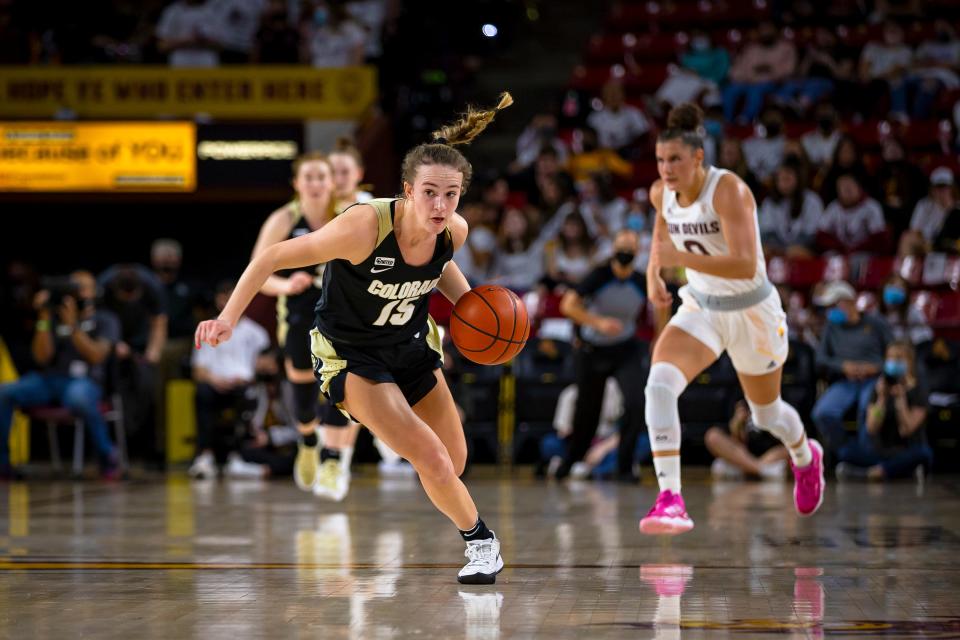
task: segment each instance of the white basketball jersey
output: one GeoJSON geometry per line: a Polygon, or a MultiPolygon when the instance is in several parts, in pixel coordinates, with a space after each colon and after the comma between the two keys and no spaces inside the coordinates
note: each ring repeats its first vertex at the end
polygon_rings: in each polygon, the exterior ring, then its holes
{"type": "MultiPolygon", "coordinates": [[[[703,255],[729,255],[729,249],[721,230],[721,223],[713,204],[714,194],[721,177],[730,171],[709,166],[706,179],[697,200],[684,208],[678,203],[676,193],[663,184],[662,214],[672,241],[678,250],[703,255]]],[[[686,268],[686,277],[692,288],[704,293],[714,295],[733,295],[754,290],[766,280],[765,265],[757,220],[757,207],[754,201],[753,217],[757,248],[757,266],[753,277],[749,279],[729,279],[706,274],[686,268]]]]}

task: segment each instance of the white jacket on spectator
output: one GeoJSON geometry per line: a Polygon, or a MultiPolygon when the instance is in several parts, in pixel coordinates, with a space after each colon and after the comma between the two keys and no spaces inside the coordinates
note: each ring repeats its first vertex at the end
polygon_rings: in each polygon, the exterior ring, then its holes
{"type": "Polygon", "coordinates": [[[880,204],[872,198],[866,198],[852,207],[845,209],[837,199],[830,203],[826,209],[822,218],[819,230],[829,233],[848,246],[856,246],[866,241],[871,235],[884,232],[886,224],[880,204]]]}
{"type": "Polygon", "coordinates": [[[932,198],[928,196],[920,200],[915,207],[910,222],[910,229],[919,231],[927,242],[932,243],[940,233],[949,210],[938,205],[932,198]]]}
{"type": "MultiPolygon", "coordinates": [[[[182,0],[178,0],[164,9],[159,19],[155,32],[156,37],[161,40],[183,40],[201,35],[213,41],[219,41],[221,34],[218,15],[213,9],[211,1],[198,5],[192,5],[182,0]]],[[[178,48],[169,52],[168,59],[171,67],[214,67],[219,65],[219,55],[214,49],[194,48],[178,48]]]]}
{"type": "Polygon", "coordinates": [[[215,348],[204,343],[199,350],[193,352],[192,365],[201,367],[217,377],[250,381],[255,379],[257,357],[270,346],[270,337],[261,325],[246,317],[241,317],[233,331],[231,339],[215,348]]]}
{"type": "Polygon", "coordinates": [[[835,130],[828,136],[824,136],[820,130],[814,130],[802,136],[801,143],[811,165],[821,165],[830,162],[841,135],[840,130],[835,130]]]}
{"type": "MultiPolygon", "coordinates": [[[[607,437],[617,432],[617,422],[623,413],[623,395],[615,378],[611,376],[606,380],[601,411],[600,420],[597,431],[597,436],[603,438],[607,437]]],[[[553,424],[558,435],[563,439],[572,433],[574,415],[578,393],[578,388],[576,384],[571,384],[563,390],[558,398],[553,424]]]]}
{"type": "Polygon", "coordinates": [[[772,175],[783,162],[786,139],[782,134],[771,138],[755,136],[744,141],[742,146],[745,160],[749,168],[760,181],[765,180],[772,175]]]}
{"type": "Polygon", "coordinates": [[[783,245],[807,244],[816,236],[824,210],[821,198],[813,190],[806,189],[803,194],[803,201],[800,217],[792,219],[790,213],[791,202],[786,198],[778,202],[771,197],[765,198],[761,204],[758,217],[761,235],[765,240],[769,238],[783,245]]]}
{"type": "Polygon", "coordinates": [[[319,68],[343,67],[353,65],[355,55],[358,51],[363,52],[366,46],[367,35],[366,31],[360,24],[353,20],[346,20],[335,30],[327,26],[314,30],[310,38],[309,45],[312,66],[319,68]]]}
{"type": "Polygon", "coordinates": [[[642,112],[634,106],[624,105],[616,112],[605,108],[590,114],[587,119],[588,125],[597,131],[599,145],[604,148],[618,149],[628,145],[636,138],[651,130],[650,123],[642,112]]]}

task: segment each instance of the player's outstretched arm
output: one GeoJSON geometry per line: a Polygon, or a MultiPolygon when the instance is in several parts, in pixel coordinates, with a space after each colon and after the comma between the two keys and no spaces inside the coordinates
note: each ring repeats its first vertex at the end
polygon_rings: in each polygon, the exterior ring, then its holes
{"type": "Polygon", "coordinates": [[[255,256],[242,275],[222,312],[217,319],[201,322],[195,333],[195,343],[198,348],[203,341],[213,346],[228,340],[243,312],[269,276],[278,270],[291,269],[338,259],[345,259],[355,264],[361,262],[373,251],[377,236],[377,223],[376,212],[372,207],[360,205],[354,208],[348,213],[338,217],[317,231],[269,246],[255,256]]]}

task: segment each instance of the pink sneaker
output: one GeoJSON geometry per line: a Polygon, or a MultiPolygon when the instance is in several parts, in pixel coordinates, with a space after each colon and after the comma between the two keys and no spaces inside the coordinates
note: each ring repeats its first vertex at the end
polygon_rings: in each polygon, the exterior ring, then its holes
{"type": "Polygon", "coordinates": [[[639,527],[641,533],[652,535],[674,535],[690,531],[695,525],[686,512],[684,502],[680,494],[667,490],[660,492],[655,504],[644,518],[640,520],[639,527]]]}
{"type": "Polygon", "coordinates": [[[791,460],[790,465],[795,478],[794,499],[796,510],[802,516],[810,516],[818,510],[823,502],[825,482],[823,466],[823,453],[821,445],[815,440],[809,440],[808,443],[811,451],[812,459],[811,464],[802,468],[796,467],[791,460]]]}

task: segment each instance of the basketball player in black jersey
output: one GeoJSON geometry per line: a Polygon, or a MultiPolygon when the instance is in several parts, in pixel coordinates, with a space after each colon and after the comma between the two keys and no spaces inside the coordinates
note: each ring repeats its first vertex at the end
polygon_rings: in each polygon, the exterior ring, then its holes
{"type": "MultiPolygon", "coordinates": [[[[321,283],[324,264],[311,264],[304,269],[285,269],[269,277],[260,289],[263,293],[277,297],[278,327],[278,341],[284,352],[285,372],[293,391],[294,412],[301,435],[294,470],[295,483],[303,490],[314,488],[316,494],[340,500],[345,494],[347,480],[338,477],[339,463],[338,433],[348,422],[337,410],[325,415],[324,450],[319,454],[316,430],[319,423],[317,413],[319,389],[313,373],[309,334],[314,324],[315,308],[320,299],[321,283]],[[319,487],[321,458],[331,460],[328,464],[338,467],[331,473],[322,474],[329,482],[319,487]]],[[[270,215],[261,228],[253,253],[254,258],[276,243],[308,234],[321,228],[335,216],[333,173],[328,157],[318,152],[310,152],[299,157],[293,164],[293,186],[297,197],[270,215]]]]}
{"type": "Polygon", "coordinates": [[[442,355],[437,327],[427,312],[428,294],[436,287],[454,304],[470,287],[451,257],[467,239],[467,224],[455,209],[473,174],[469,161],[451,145],[468,143],[484,129],[498,111],[513,102],[506,93],[495,110],[469,111],[460,121],[433,134],[438,143],[420,145],[408,153],[403,162],[404,197],[355,205],[314,233],[269,246],[251,261],[219,318],[200,323],[194,340],[215,345],[227,340],[246,306],[272,273],[311,264],[327,263],[312,341],[315,369],[327,398],[362,423],[414,466],[432,503],[458,527],[467,545],[465,554],[469,560],[457,577],[461,583],[492,584],[503,566],[499,541],[479,517],[476,505],[459,477],[466,462],[466,442],[456,406],[440,370],[442,355]]]}

